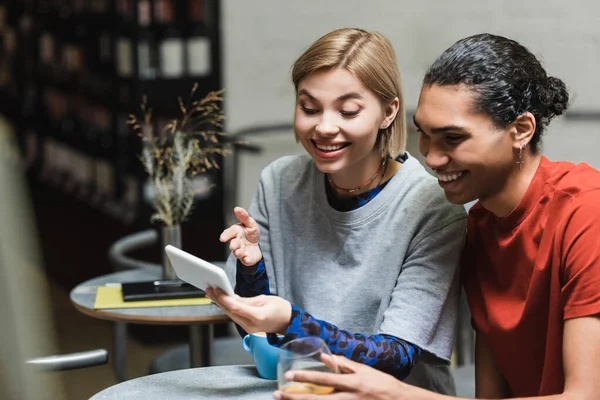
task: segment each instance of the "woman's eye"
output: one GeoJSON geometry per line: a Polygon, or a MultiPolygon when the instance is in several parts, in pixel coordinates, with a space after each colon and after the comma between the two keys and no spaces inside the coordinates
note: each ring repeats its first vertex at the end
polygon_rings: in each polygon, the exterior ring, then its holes
{"type": "Polygon", "coordinates": [[[308,115],[313,115],[319,112],[318,111],[318,110],[313,108],[309,108],[303,105],[301,105],[301,108],[304,113],[308,115]]]}
{"type": "Polygon", "coordinates": [[[341,110],[340,113],[342,116],[347,117],[352,117],[358,115],[358,112],[359,114],[360,110],[351,111],[341,110]]]}

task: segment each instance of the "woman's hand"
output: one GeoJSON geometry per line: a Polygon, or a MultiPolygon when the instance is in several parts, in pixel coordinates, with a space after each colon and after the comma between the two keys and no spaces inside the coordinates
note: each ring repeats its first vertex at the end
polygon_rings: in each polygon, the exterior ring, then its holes
{"type": "Polygon", "coordinates": [[[206,295],[230,317],[235,323],[239,325],[248,333],[262,332],[273,333],[284,333],[290,324],[292,307],[290,302],[279,297],[260,295],[255,297],[245,298],[237,296],[233,297],[228,295],[219,289],[207,288],[206,295]]]}
{"type": "Polygon", "coordinates": [[[235,207],[234,212],[236,217],[240,222],[231,226],[223,231],[219,238],[221,242],[225,242],[230,241],[229,248],[240,262],[246,266],[253,266],[259,262],[262,258],[262,254],[258,244],[260,236],[259,226],[253,218],[249,216],[248,212],[244,209],[240,207],[235,207]]]}
{"type": "MultiPolygon", "coordinates": [[[[273,396],[275,400],[356,400],[360,399],[379,400],[412,400],[421,399],[420,395],[429,393],[403,383],[392,376],[365,365],[352,361],[340,356],[332,356],[342,374],[337,374],[304,370],[292,371],[287,372],[285,376],[287,381],[306,382],[335,388],[335,392],[328,395],[304,394],[295,394],[276,391],[273,396]]],[[[325,363],[330,361],[326,358],[322,358],[325,363]]]]}

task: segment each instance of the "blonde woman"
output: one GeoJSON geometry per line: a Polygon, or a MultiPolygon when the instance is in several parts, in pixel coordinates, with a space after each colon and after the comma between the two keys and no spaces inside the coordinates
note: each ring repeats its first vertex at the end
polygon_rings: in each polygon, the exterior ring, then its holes
{"type": "MultiPolygon", "coordinates": [[[[404,107],[396,58],[390,42],[380,34],[357,29],[340,29],[327,34],[310,46],[294,64],[292,76],[296,92],[294,121],[296,138],[306,149],[307,155],[283,157],[265,168],[261,175],[259,186],[248,212],[238,206],[235,213],[240,222],[225,230],[219,239],[229,241],[232,254],[227,267],[240,297],[232,298],[221,292],[208,290],[208,295],[246,332],[284,333],[283,342],[309,335],[321,336],[333,352],[403,379],[410,375],[408,382],[442,393],[453,393],[455,388],[448,369],[452,346],[458,297],[457,266],[465,235],[466,219],[464,208],[446,203],[442,190],[416,159],[405,152],[406,133],[404,107]]],[[[270,334],[270,340],[276,343],[277,337],[270,334]]]]}

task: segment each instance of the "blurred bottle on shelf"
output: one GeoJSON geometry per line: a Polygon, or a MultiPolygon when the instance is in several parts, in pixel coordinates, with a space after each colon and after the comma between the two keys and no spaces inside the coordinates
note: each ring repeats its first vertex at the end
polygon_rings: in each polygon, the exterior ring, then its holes
{"type": "Polygon", "coordinates": [[[157,11],[156,17],[156,23],[159,28],[160,33],[159,52],[160,77],[164,79],[176,79],[184,77],[185,73],[184,46],[183,30],[181,28],[181,15],[177,14],[177,10],[173,0],[155,0],[154,4],[157,11]]]}
{"type": "Polygon", "coordinates": [[[151,8],[152,8],[150,0],[138,0],[137,5],[138,3],[138,25],[142,27],[150,27],[152,20],[152,13],[151,8]]]}
{"type": "Polygon", "coordinates": [[[158,65],[156,50],[156,41],[153,32],[149,29],[141,29],[138,35],[137,49],[138,61],[138,75],[141,80],[152,80],[157,78],[158,68],[157,63],[158,65]]]}
{"type": "Polygon", "coordinates": [[[202,77],[209,76],[212,72],[211,40],[206,21],[212,17],[206,14],[208,10],[204,0],[188,0],[188,13],[186,41],[186,72],[189,77],[202,77]]]}

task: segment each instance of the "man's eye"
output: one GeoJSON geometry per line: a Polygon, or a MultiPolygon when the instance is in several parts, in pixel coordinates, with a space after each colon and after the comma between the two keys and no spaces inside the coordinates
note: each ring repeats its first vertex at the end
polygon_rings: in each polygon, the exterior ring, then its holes
{"type": "Polygon", "coordinates": [[[461,142],[464,138],[464,136],[456,135],[446,135],[446,137],[445,138],[448,143],[453,144],[457,144],[461,142]]]}
{"type": "Polygon", "coordinates": [[[317,109],[309,108],[305,106],[302,105],[301,108],[304,113],[308,115],[313,115],[317,113],[318,113],[318,111],[317,109]]]}

